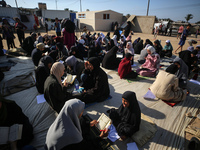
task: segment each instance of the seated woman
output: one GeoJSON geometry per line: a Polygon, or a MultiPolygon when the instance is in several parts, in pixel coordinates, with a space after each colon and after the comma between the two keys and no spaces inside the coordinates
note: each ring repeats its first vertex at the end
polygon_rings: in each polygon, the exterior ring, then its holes
{"type": "Polygon", "coordinates": [[[153,84],[152,84],[150,88],[152,92],[156,97],[166,101],[173,102],[177,102],[185,100],[187,92],[187,90],[182,90],[184,89],[179,88],[179,80],[176,76],[175,74],[178,70],[178,68],[175,64],[171,64],[166,70],[167,71],[159,71],[158,75],[157,75],[156,79],[153,84]]]}
{"type": "Polygon", "coordinates": [[[154,47],[157,54],[159,54],[160,58],[161,57],[164,57],[162,53],[162,49],[163,49],[161,45],[159,40],[155,40],[154,43],[154,47]],[[163,56],[161,56],[161,55],[162,55],[163,56]]]}
{"type": "Polygon", "coordinates": [[[32,60],[35,66],[38,66],[38,64],[41,58],[45,55],[42,51],[44,51],[45,47],[44,43],[40,43],[38,44],[37,44],[35,49],[33,50],[31,54],[32,60]]]}
{"type": "Polygon", "coordinates": [[[65,60],[65,64],[67,65],[68,69],[67,68],[67,73],[74,75],[77,75],[77,79],[80,83],[81,81],[80,77],[84,69],[85,68],[84,63],[82,60],[78,59],[74,56],[73,55],[69,57],[65,60]]]}
{"type": "MultiPolygon", "coordinates": [[[[16,142],[18,143],[14,143],[17,148],[15,149],[20,149],[24,147],[24,146],[29,144],[32,140],[34,138],[33,133],[33,128],[29,121],[28,117],[23,113],[21,108],[13,101],[8,100],[4,99],[0,94],[0,127],[9,127],[15,124],[22,124],[23,126],[22,131],[22,135],[21,139],[16,142]]],[[[9,148],[5,145],[1,145],[0,148],[0,149],[4,149],[4,147],[5,147],[9,148]]]]}
{"type": "Polygon", "coordinates": [[[44,84],[46,79],[50,74],[50,70],[52,65],[54,61],[53,60],[50,56],[45,56],[41,58],[38,66],[36,70],[35,69],[36,83],[36,87],[39,93],[43,94],[44,92],[44,84]]]}
{"type": "Polygon", "coordinates": [[[141,111],[135,93],[131,91],[126,91],[122,96],[122,103],[118,110],[113,109],[106,111],[108,112],[114,126],[115,126],[119,136],[120,136],[122,140],[127,139],[125,138],[130,137],[139,130],[141,119],[141,111]]]}
{"type": "Polygon", "coordinates": [[[108,43],[107,47],[106,45],[106,50],[107,52],[115,46],[113,39],[111,39],[108,43]]]}
{"type": "Polygon", "coordinates": [[[147,50],[148,47],[152,45],[148,44],[147,44],[145,48],[140,52],[140,56],[138,60],[138,63],[143,64],[145,63],[147,55],[148,55],[147,50]]]}
{"type": "Polygon", "coordinates": [[[148,39],[146,39],[146,40],[143,47],[145,48],[147,44],[151,44],[149,45],[153,46],[153,43],[148,39]]]}
{"type": "Polygon", "coordinates": [[[118,69],[118,73],[120,77],[120,79],[125,78],[123,79],[127,79],[136,78],[137,77],[137,73],[133,71],[132,72],[131,65],[132,55],[129,53],[128,52],[125,56],[125,57],[120,63],[118,69]]]}
{"type": "Polygon", "coordinates": [[[110,91],[109,87],[107,74],[100,68],[100,63],[98,59],[99,58],[94,57],[90,57],[86,63],[85,61],[85,68],[84,73],[80,76],[82,76],[83,85],[82,86],[84,87],[84,91],[81,95],[80,99],[86,103],[91,103],[96,101],[99,102],[106,100],[109,97],[110,91]]]}
{"type": "Polygon", "coordinates": [[[179,87],[182,88],[186,88],[187,86],[188,72],[188,67],[181,58],[177,57],[174,59],[174,64],[178,66],[179,70],[177,71],[176,75],[179,79],[179,87]]]}
{"type": "Polygon", "coordinates": [[[105,55],[102,62],[102,67],[106,68],[107,69],[117,69],[121,60],[117,58],[116,59],[116,54],[118,50],[118,48],[119,47],[115,46],[110,50],[109,51],[106,55],[105,53],[105,55]]]}
{"type": "Polygon", "coordinates": [[[143,48],[143,40],[141,40],[135,45],[134,46],[134,50],[135,54],[140,54],[140,53],[143,48]]]}
{"type": "Polygon", "coordinates": [[[164,47],[162,52],[164,56],[171,57],[172,55],[173,48],[170,42],[170,40],[166,40],[166,45],[164,47]]]}
{"type": "Polygon", "coordinates": [[[54,149],[61,150],[90,150],[96,149],[97,148],[93,147],[93,144],[94,143],[98,143],[99,142],[105,137],[108,135],[108,130],[104,131],[102,131],[100,135],[94,139],[93,140],[94,142],[92,143],[92,139],[91,141],[89,141],[84,137],[83,133],[84,131],[89,129],[90,131],[90,128],[98,123],[96,119],[90,122],[87,122],[81,121],[81,117],[83,113],[85,105],[85,103],[77,99],[72,99],[68,101],[67,101],[59,114],[56,119],[50,127],[47,133],[46,140],[45,149],[48,150],[54,149]]]}
{"type": "Polygon", "coordinates": [[[65,81],[62,85],[61,78],[63,76],[65,68],[63,64],[59,62],[55,62],[57,63],[54,63],[50,71],[50,75],[46,80],[44,86],[44,96],[49,105],[58,113],[59,113],[63,106],[66,101],[70,98],[70,94],[68,93],[66,88],[67,88],[68,85],[65,81]]]}
{"type": "Polygon", "coordinates": [[[155,77],[157,70],[159,69],[160,59],[159,55],[155,53],[155,49],[151,46],[150,45],[147,49],[147,52],[148,54],[146,58],[146,62],[142,65],[141,64],[141,69],[137,69],[137,71],[136,72],[142,76],[153,77],[155,77]]]}
{"type": "Polygon", "coordinates": [[[125,50],[125,54],[127,53],[131,53],[129,54],[134,55],[134,50],[132,46],[132,43],[131,42],[127,42],[127,44],[125,50]]]}

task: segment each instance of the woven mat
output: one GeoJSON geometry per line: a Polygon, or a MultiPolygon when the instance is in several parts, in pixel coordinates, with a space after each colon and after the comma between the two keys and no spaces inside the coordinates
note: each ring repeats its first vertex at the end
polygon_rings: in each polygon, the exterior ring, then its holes
{"type": "Polygon", "coordinates": [[[141,114],[141,119],[140,130],[133,135],[132,138],[137,144],[137,145],[141,147],[151,139],[155,134],[157,130],[155,123],[151,120],[148,118],[150,117],[148,117],[142,113],[141,114]]]}

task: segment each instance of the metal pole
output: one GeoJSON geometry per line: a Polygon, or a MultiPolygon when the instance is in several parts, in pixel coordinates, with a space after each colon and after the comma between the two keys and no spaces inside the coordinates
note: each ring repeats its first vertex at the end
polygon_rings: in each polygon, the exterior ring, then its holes
{"type": "Polygon", "coordinates": [[[55,0],[56,2],[56,11],[57,9],[57,0],[55,0]]]}
{"type": "Polygon", "coordinates": [[[149,8],[150,0],[148,0],[147,12],[146,16],[148,16],[149,8]]]}
{"type": "Polygon", "coordinates": [[[81,0],[80,1],[80,12],[82,12],[82,9],[81,0]]]}
{"type": "Polygon", "coordinates": [[[18,8],[17,0],[15,0],[16,6],[18,8]]]}

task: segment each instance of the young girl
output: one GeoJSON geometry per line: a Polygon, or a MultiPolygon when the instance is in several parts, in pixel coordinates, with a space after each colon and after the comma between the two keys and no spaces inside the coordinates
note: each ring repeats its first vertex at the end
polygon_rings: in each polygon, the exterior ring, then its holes
{"type": "Polygon", "coordinates": [[[141,119],[141,111],[135,93],[131,91],[126,91],[122,96],[122,103],[118,110],[112,109],[108,111],[110,117],[112,121],[114,126],[115,126],[118,133],[118,134],[122,140],[127,139],[125,138],[130,137],[139,130],[141,119]]]}
{"type": "Polygon", "coordinates": [[[146,58],[146,62],[142,65],[141,64],[141,68],[136,71],[139,74],[143,76],[152,77],[154,77],[156,75],[156,71],[158,70],[160,62],[160,57],[159,55],[155,53],[155,49],[151,46],[150,45],[147,49],[147,52],[148,54],[146,58]]]}

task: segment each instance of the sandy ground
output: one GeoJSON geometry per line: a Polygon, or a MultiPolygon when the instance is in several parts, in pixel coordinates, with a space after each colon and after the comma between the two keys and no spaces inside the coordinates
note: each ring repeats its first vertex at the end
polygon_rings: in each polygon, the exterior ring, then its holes
{"type": "MultiPolygon", "coordinates": [[[[164,48],[165,42],[166,40],[170,40],[174,50],[178,47],[178,44],[180,39],[178,39],[177,40],[176,35],[171,36],[173,37],[159,35],[158,34],[157,39],[161,40],[161,44],[164,48]]],[[[132,34],[132,41],[133,41],[137,38],[139,37],[145,41],[146,39],[150,39],[152,42],[155,41],[154,36],[151,34],[136,33],[135,32],[133,36],[132,34]]],[[[200,34],[199,37],[196,39],[193,34],[192,36],[187,37],[187,40],[192,39],[197,40],[197,44],[194,45],[195,48],[196,45],[200,45],[200,34]]],[[[20,48],[19,44],[20,46],[17,35],[16,33],[14,34],[16,38],[14,40],[16,47],[20,48]]],[[[186,42],[184,46],[183,45],[183,50],[186,50],[189,45],[187,41],[186,42]]],[[[3,40],[4,49],[8,49],[7,48],[6,40],[3,40]]],[[[47,33],[50,35],[56,34],[54,30],[52,30],[47,33]]],[[[25,38],[26,37],[30,35],[29,32],[31,31],[27,31],[25,34],[25,38]]],[[[76,32],[76,36],[79,38],[81,34],[80,32],[76,32]]],[[[41,35],[42,35],[46,34],[44,30],[40,30],[41,35]]],[[[102,32],[103,33],[106,35],[107,33],[108,32],[96,31],[96,33],[102,32]]],[[[111,33],[111,37],[112,37],[113,33],[112,31],[111,33]]],[[[92,35],[95,32],[91,32],[92,35]]]]}

